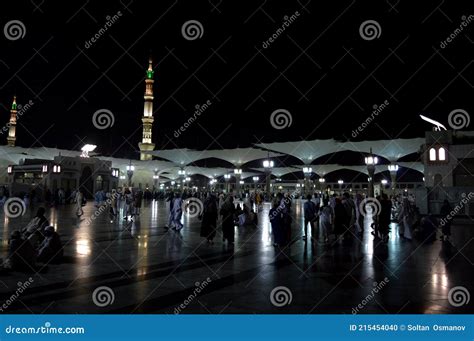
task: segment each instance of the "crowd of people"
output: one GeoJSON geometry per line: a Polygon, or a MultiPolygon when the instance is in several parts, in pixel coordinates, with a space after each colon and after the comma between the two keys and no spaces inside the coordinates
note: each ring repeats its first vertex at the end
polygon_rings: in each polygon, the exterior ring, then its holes
{"type": "Polygon", "coordinates": [[[20,230],[16,230],[11,233],[9,244],[8,257],[3,267],[16,271],[29,272],[39,271],[48,264],[53,263],[61,263],[63,255],[63,247],[59,236],[54,227],[50,225],[48,220],[45,216],[45,208],[39,207],[35,216],[25,227],[20,230]],[[42,262],[42,266],[38,265],[42,262]]]}
{"type": "MultiPolygon", "coordinates": [[[[299,234],[292,237],[294,211],[292,207],[295,199],[302,199],[303,224],[300,237],[306,242],[326,244],[332,239],[331,244],[363,238],[364,228],[370,227],[373,238],[387,244],[392,222],[398,223],[398,234],[405,239],[434,240],[439,226],[438,221],[433,214],[421,217],[413,196],[397,195],[389,197],[385,192],[377,196],[371,210],[367,212],[367,199],[360,193],[353,194],[348,192],[329,194],[314,193],[302,197],[299,192],[276,193],[267,198],[259,190],[239,195],[231,193],[187,190],[181,192],[169,191],[158,196],[169,204],[169,217],[165,228],[178,232],[183,229],[183,213],[188,210],[194,212],[201,222],[200,236],[206,239],[209,244],[213,244],[218,231],[222,231],[222,240],[230,246],[234,245],[235,227],[244,226],[258,227],[258,215],[262,210],[265,199],[270,201],[269,220],[271,227],[272,242],[275,247],[283,247],[300,238],[299,234]],[[369,212],[371,216],[371,220],[364,220],[369,212]],[[371,225],[366,226],[365,221],[371,221],[371,225]]],[[[6,266],[12,269],[22,271],[33,271],[39,263],[47,264],[61,262],[63,251],[60,237],[45,216],[45,209],[40,206],[35,216],[24,228],[12,232],[9,244],[9,254],[6,266]]],[[[124,220],[139,218],[143,200],[155,198],[155,192],[145,192],[141,190],[126,188],[122,191],[113,190],[109,193],[99,189],[94,195],[94,203],[97,209],[108,209],[112,223],[122,215],[124,220]]],[[[65,202],[75,205],[75,212],[78,217],[84,214],[83,207],[87,202],[86,197],[82,190],[78,189],[68,194],[64,193],[65,202]]],[[[451,233],[451,220],[447,220],[442,226],[442,240],[449,240],[451,233]]],[[[443,217],[450,214],[452,207],[446,199],[439,214],[443,217]]],[[[57,198],[64,198],[61,193],[57,198]]]]}

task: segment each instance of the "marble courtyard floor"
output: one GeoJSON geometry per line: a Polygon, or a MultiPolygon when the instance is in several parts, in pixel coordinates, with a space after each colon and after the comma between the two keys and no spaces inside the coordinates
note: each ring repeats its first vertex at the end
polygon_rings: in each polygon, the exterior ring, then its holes
{"type": "MultiPolygon", "coordinates": [[[[171,314],[176,313],[294,313],[340,313],[351,314],[360,303],[359,313],[465,313],[473,311],[473,299],[467,304],[456,308],[447,299],[449,290],[456,286],[463,286],[473,295],[474,222],[468,219],[460,220],[454,225],[452,243],[407,241],[398,237],[397,226],[393,224],[390,239],[386,246],[374,240],[367,228],[362,240],[355,239],[351,244],[312,245],[301,240],[302,203],[297,199],[293,206],[293,243],[280,251],[272,246],[268,214],[269,204],[265,204],[259,215],[259,225],[235,228],[236,240],[234,249],[223,244],[220,230],[213,245],[208,245],[200,236],[200,220],[184,215],[184,228],[180,233],[164,230],[169,215],[164,201],[144,202],[140,218],[128,223],[122,220],[111,222],[107,213],[103,213],[89,226],[86,222],[95,209],[92,203],[88,203],[81,218],[75,217],[73,205],[49,209],[46,215],[60,234],[65,245],[65,262],[58,265],[49,265],[38,273],[26,274],[14,272],[0,273],[0,305],[11,297],[17,290],[18,286],[32,278],[33,283],[5,308],[3,313],[156,313],[171,314]],[[108,304],[104,306],[94,304],[93,291],[104,286],[110,288],[108,304]],[[383,287],[373,292],[382,281],[383,287]]],[[[5,260],[10,232],[25,226],[34,213],[30,208],[24,216],[12,220],[2,216],[0,220],[1,257],[5,260]]]]}

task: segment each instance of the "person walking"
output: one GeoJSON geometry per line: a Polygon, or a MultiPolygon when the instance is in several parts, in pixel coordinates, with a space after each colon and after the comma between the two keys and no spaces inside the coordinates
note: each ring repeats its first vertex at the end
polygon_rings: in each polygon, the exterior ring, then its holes
{"type": "Polygon", "coordinates": [[[134,210],[133,214],[137,216],[141,215],[140,214],[140,209],[142,204],[143,192],[139,190],[135,195],[134,200],[134,210]]]}
{"type": "Polygon", "coordinates": [[[319,219],[320,233],[322,234],[324,243],[328,243],[328,233],[333,230],[332,229],[333,215],[333,211],[331,207],[330,207],[328,202],[328,204],[321,208],[319,219]]]}
{"type": "Polygon", "coordinates": [[[209,193],[207,198],[205,200],[203,205],[202,220],[200,236],[205,238],[209,244],[214,244],[213,240],[216,234],[218,213],[217,200],[214,195],[209,193]]]}
{"type": "Polygon", "coordinates": [[[312,239],[318,241],[318,232],[320,231],[315,230],[315,221],[317,217],[318,208],[316,204],[312,200],[312,195],[308,194],[306,198],[308,200],[304,204],[304,219],[303,236],[303,240],[307,242],[308,234],[308,225],[310,226],[310,230],[312,235],[312,239]]]}
{"type": "Polygon", "coordinates": [[[391,221],[392,202],[390,201],[386,193],[382,193],[380,202],[381,208],[378,219],[378,227],[381,239],[384,243],[388,243],[389,226],[391,221]]]}
{"type": "Polygon", "coordinates": [[[363,194],[357,193],[355,197],[356,220],[356,231],[361,237],[363,236],[364,228],[364,215],[362,211],[361,213],[361,206],[364,199],[362,195],[363,194]]]}
{"type": "Polygon", "coordinates": [[[229,195],[222,206],[220,213],[222,217],[222,221],[223,241],[227,241],[230,246],[234,243],[234,228],[235,210],[236,212],[233,196],[229,195]]]}
{"type": "Polygon", "coordinates": [[[130,216],[133,217],[132,204],[133,206],[133,195],[131,191],[127,188],[124,193],[125,200],[124,207],[124,215],[123,219],[126,220],[128,220],[128,215],[132,215],[130,216]]]}
{"type": "Polygon", "coordinates": [[[412,240],[412,226],[415,220],[413,207],[412,209],[409,199],[405,197],[403,200],[402,206],[399,217],[400,225],[399,229],[399,233],[401,237],[409,240],[412,240]]]}
{"type": "Polygon", "coordinates": [[[181,221],[183,210],[182,205],[183,207],[183,200],[182,196],[178,193],[177,194],[176,192],[174,200],[173,198],[172,218],[172,225],[173,225],[172,229],[179,231],[183,228],[183,223],[182,225],[181,221]]]}
{"type": "Polygon", "coordinates": [[[450,215],[452,214],[453,210],[448,200],[445,199],[442,206],[440,210],[441,219],[442,223],[442,235],[440,239],[443,241],[448,241],[451,235],[451,223],[452,219],[448,219],[447,217],[453,218],[450,215]]]}
{"type": "Polygon", "coordinates": [[[282,213],[280,212],[279,207],[280,203],[278,199],[274,198],[272,201],[272,207],[269,212],[269,216],[272,230],[273,240],[273,246],[278,247],[284,245],[285,241],[285,235],[283,229],[282,213]]]}
{"type": "Polygon", "coordinates": [[[81,189],[79,188],[76,193],[75,199],[76,205],[76,215],[79,216],[83,215],[83,211],[82,206],[83,206],[84,196],[81,189]]]}
{"type": "Polygon", "coordinates": [[[340,198],[337,197],[335,200],[334,213],[334,231],[336,238],[336,240],[339,239],[344,236],[345,233],[348,228],[348,222],[350,218],[347,216],[347,212],[340,198]]]}

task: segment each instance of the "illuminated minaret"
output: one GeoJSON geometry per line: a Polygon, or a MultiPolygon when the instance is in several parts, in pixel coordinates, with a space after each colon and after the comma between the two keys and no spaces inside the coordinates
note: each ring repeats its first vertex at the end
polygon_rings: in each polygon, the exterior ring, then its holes
{"type": "Polygon", "coordinates": [[[16,96],[13,97],[13,102],[11,108],[11,114],[9,124],[9,130],[8,134],[7,141],[8,146],[15,146],[16,138],[16,129],[17,113],[17,109],[16,96]]]}
{"type": "Polygon", "coordinates": [[[143,134],[142,141],[139,145],[139,148],[142,153],[140,155],[140,160],[152,160],[152,155],[143,153],[143,152],[148,151],[153,151],[156,145],[152,141],[152,126],[154,121],[153,114],[153,82],[154,84],[153,76],[154,74],[151,56],[149,60],[149,65],[146,73],[145,86],[146,84],[144,99],[144,110],[142,119],[143,125],[143,134]]]}

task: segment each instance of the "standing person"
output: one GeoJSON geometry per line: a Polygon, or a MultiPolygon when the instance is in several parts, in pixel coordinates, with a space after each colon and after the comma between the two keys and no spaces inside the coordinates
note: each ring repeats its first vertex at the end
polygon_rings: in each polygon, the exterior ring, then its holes
{"type": "Polygon", "coordinates": [[[60,188],[58,191],[58,204],[60,205],[64,204],[64,201],[65,193],[63,189],[64,188],[60,188]]]}
{"type": "MultiPolygon", "coordinates": [[[[344,192],[343,195],[343,201],[342,201],[347,213],[347,224],[346,224],[349,231],[350,232],[355,224],[356,220],[356,211],[355,204],[353,200],[348,192],[344,192]]],[[[351,233],[348,234],[348,236],[352,237],[351,233]]]]}
{"type": "Polygon", "coordinates": [[[169,202],[169,216],[167,225],[165,225],[165,229],[168,229],[173,227],[173,205],[174,195],[173,191],[170,191],[167,196],[166,201],[169,202]]]}
{"type": "Polygon", "coordinates": [[[230,194],[226,199],[220,211],[222,218],[223,241],[225,242],[227,240],[228,244],[231,245],[234,243],[234,227],[235,211],[236,211],[233,198],[230,194]]]}
{"type": "Polygon", "coordinates": [[[273,246],[278,247],[284,245],[285,239],[283,228],[282,215],[279,209],[280,202],[276,197],[272,201],[272,207],[269,213],[270,221],[272,229],[273,241],[273,246]]]}
{"type": "Polygon", "coordinates": [[[332,221],[333,211],[331,207],[327,204],[321,209],[319,222],[321,233],[323,237],[324,243],[328,243],[328,232],[332,231],[332,221]]]}
{"type": "Polygon", "coordinates": [[[143,192],[139,190],[136,194],[134,198],[134,215],[135,215],[139,216],[140,212],[140,209],[142,204],[143,192]]]}
{"type": "MultiPolygon", "coordinates": [[[[182,225],[181,221],[183,210],[182,208],[183,204],[183,200],[182,196],[178,193],[176,193],[173,201],[172,216],[172,222],[173,226],[172,228],[177,231],[180,231],[183,227],[183,223],[182,225]]],[[[183,195],[185,195],[184,192],[183,195]]]]}
{"type": "Polygon", "coordinates": [[[127,220],[128,220],[128,216],[129,214],[132,218],[133,216],[133,195],[130,189],[126,188],[124,194],[125,199],[124,208],[124,219],[127,220]]]}
{"type": "Polygon", "coordinates": [[[451,215],[453,210],[453,209],[448,200],[446,199],[445,199],[442,206],[440,210],[441,220],[443,222],[442,227],[442,236],[439,238],[444,241],[448,241],[451,235],[451,219],[446,218],[451,215]]]}
{"type": "Polygon", "coordinates": [[[81,189],[79,188],[78,188],[75,196],[76,208],[76,215],[79,216],[83,215],[83,211],[82,206],[83,206],[84,196],[81,189]]]}
{"type": "Polygon", "coordinates": [[[356,219],[356,226],[357,230],[356,232],[361,236],[363,235],[364,229],[364,216],[361,211],[361,205],[364,199],[362,195],[359,193],[357,193],[355,199],[356,219]]]}
{"type": "Polygon", "coordinates": [[[348,220],[347,212],[342,203],[341,199],[337,197],[335,200],[334,215],[334,231],[336,238],[336,240],[339,239],[344,236],[344,234],[348,228],[347,224],[348,220]]]}
{"type": "Polygon", "coordinates": [[[401,237],[409,240],[412,240],[412,225],[414,221],[414,213],[410,203],[409,199],[405,197],[403,200],[402,206],[399,217],[400,225],[399,229],[399,233],[401,237]]]}
{"type": "Polygon", "coordinates": [[[285,239],[285,244],[291,241],[291,227],[292,223],[291,208],[291,198],[287,196],[287,194],[283,195],[282,193],[278,193],[276,198],[280,201],[279,209],[282,215],[282,225],[284,233],[285,239]]]}
{"type": "Polygon", "coordinates": [[[109,196],[108,201],[110,203],[109,212],[111,220],[111,222],[112,224],[117,215],[118,202],[117,198],[118,196],[118,192],[114,189],[113,188],[110,194],[106,194],[109,196]]]}
{"type": "Polygon", "coordinates": [[[312,201],[312,197],[309,193],[306,198],[307,200],[304,204],[304,217],[303,240],[307,241],[308,233],[308,223],[310,226],[310,230],[312,234],[312,238],[317,241],[318,239],[318,232],[320,231],[315,231],[315,227],[314,223],[316,219],[318,210],[316,204],[312,201]]]}
{"type": "Polygon", "coordinates": [[[213,240],[216,234],[218,213],[217,200],[214,195],[209,193],[207,198],[205,200],[203,205],[202,220],[200,236],[205,238],[209,244],[214,244],[213,240]]]}
{"type": "Polygon", "coordinates": [[[382,192],[380,204],[381,202],[381,210],[379,214],[378,221],[380,237],[381,237],[383,242],[387,243],[388,239],[389,227],[391,220],[391,216],[392,204],[391,200],[389,200],[387,194],[383,193],[382,192]]]}

